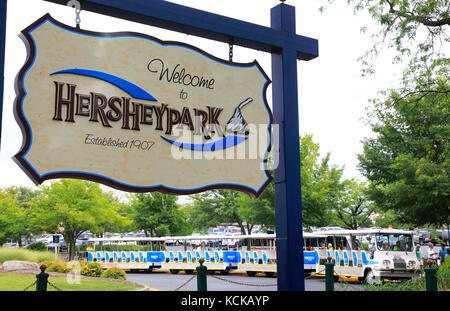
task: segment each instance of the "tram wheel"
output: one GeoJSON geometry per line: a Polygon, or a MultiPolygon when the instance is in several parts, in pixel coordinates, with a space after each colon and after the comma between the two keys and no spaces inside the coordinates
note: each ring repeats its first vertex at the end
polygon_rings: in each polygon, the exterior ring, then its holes
{"type": "Polygon", "coordinates": [[[146,270],[147,273],[151,273],[153,269],[154,268],[150,267],[146,270]]]}
{"type": "Polygon", "coordinates": [[[255,276],[256,274],[256,272],[254,271],[248,271],[246,272],[248,276],[255,276]]]}
{"type": "Polygon", "coordinates": [[[229,269],[224,269],[226,270],[221,270],[220,273],[222,275],[228,275],[229,273],[229,269]]]}
{"type": "Polygon", "coordinates": [[[207,274],[210,275],[211,275],[215,274],[215,270],[207,270],[207,274]]]}
{"type": "Polygon", "coordinates": [[[180,270],[176,269],[170,269],[170,273],[173,274],[178,274],[180,270]]]}
{"type": "Polygon", "coordinates": [[[264,272],[267,277],[272,277],[274,274],[274,272],[264,272]]]}
{"type": "Polygon", "coordinates": [[[187,269],[185,270],[184,270],[186,274],[193,274],[194,272],[195,271],[191,269],[187,269]]]}

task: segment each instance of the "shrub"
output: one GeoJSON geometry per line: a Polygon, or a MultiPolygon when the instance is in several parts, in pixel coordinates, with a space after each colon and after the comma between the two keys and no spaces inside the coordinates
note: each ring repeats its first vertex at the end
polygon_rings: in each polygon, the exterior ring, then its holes
{"type": "Polygon", "coordinates": [[[47,246],[42,242],[36,242],[27,246],[26,249],[30,250],[39,251],[47,251],[47,246]]]}
{"type": "Polygon", "coordinates": [[[103,270],[100,264],[96,262],[81,262],[80,273],[81,275],[95,277],[101,277],[103,270]]]}
{"type": "Polygon", "coordinates": [[[125,271],[119,268],[113,267],[103,271],[101,277],[106,278],[118,279],[125,280],[127,279],[125,271]]]}
{"type": "Polygon", "coordinates": [[[55,261],[49,266],[47,266],[46,272],[54,272],[65,273],[69,272],[69,269],[67,267],[67,263],[63,261],[55,261]]]}
{"type": "Polygon", "coordinates": [[[438,285],[440,285],[443,289],[447,290],[450,289],[450,257],[447,257],[444,263],[441,264],[437,273],[438,285]]]}

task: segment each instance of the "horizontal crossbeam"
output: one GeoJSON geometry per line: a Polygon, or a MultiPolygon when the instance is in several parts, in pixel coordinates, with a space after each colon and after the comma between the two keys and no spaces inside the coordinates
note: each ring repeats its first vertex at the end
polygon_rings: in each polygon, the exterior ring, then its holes
{"type": "MultiPolygon", "coordinates": [[[[282,48],[289,48],[296,51],[298,60],[309,60],[318,56],[318,41],[315,39],[290,33],[259,25],[200,10],[177,4],[161,0],[80,0],[81,9],[97,13],[157,27],[227,43],[232,39],[235,45],[271,53],[281,53],[282,48]]],[[[43,0],[49,2],[66,5],[68,0],[43,0]]]]}

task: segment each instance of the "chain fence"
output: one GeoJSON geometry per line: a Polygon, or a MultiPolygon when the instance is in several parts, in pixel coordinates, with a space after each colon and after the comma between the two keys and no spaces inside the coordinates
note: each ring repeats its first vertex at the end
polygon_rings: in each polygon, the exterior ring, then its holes
{"type": "Polygon", "coordinates": [[[47,281],[47,283],[58,291],[64,291],[53,284],[49,281],[47,281]]]}
{"type": "Polygon", "coordinates": [[[213,275],[209,275],[210,277],[226,282],[241,285],[247,286],[264,287],[277,286],[277,284],[255,284],[240,282],[230,280],[226,279],[213,275]]]}
{"type": "MultiPolygon", "coordinates": [[[[58,291],[64,291],[49,281],[47,281],[47,285],[48,284],[54,288],[58,291]]],[[[35,281],[29,285],[25,287],[23,291],[27,291],[30,288],[35,285],[37,281],[35,281]]]]}
{"type": "Polygon", "coordinates": [[[180,286],[173,291],[177,291],[179,290],[186,285],[196,277],[196,275],[194,275],[190,278],[180,286]]]}
{"type": "Polygon", "coordinates": [[[31,287],[36,284],[37,281],[34,281],[34,282],[26,287],[25,287],[23,291],[26,291],[31,287]]]}

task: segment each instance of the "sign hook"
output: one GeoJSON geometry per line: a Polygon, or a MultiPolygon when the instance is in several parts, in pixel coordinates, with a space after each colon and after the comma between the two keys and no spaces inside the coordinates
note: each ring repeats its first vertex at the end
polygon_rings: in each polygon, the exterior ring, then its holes
{"type": "Polygon", "coordinates": [[[75,9],[76,18],[75,19],[76,24],[76,28],[80,29],[80,25],[81,19],[80,20],[81,5],[79,1],[75,0],[69,0],[66,5],[72,7],[76,8],[75,9]]]}

